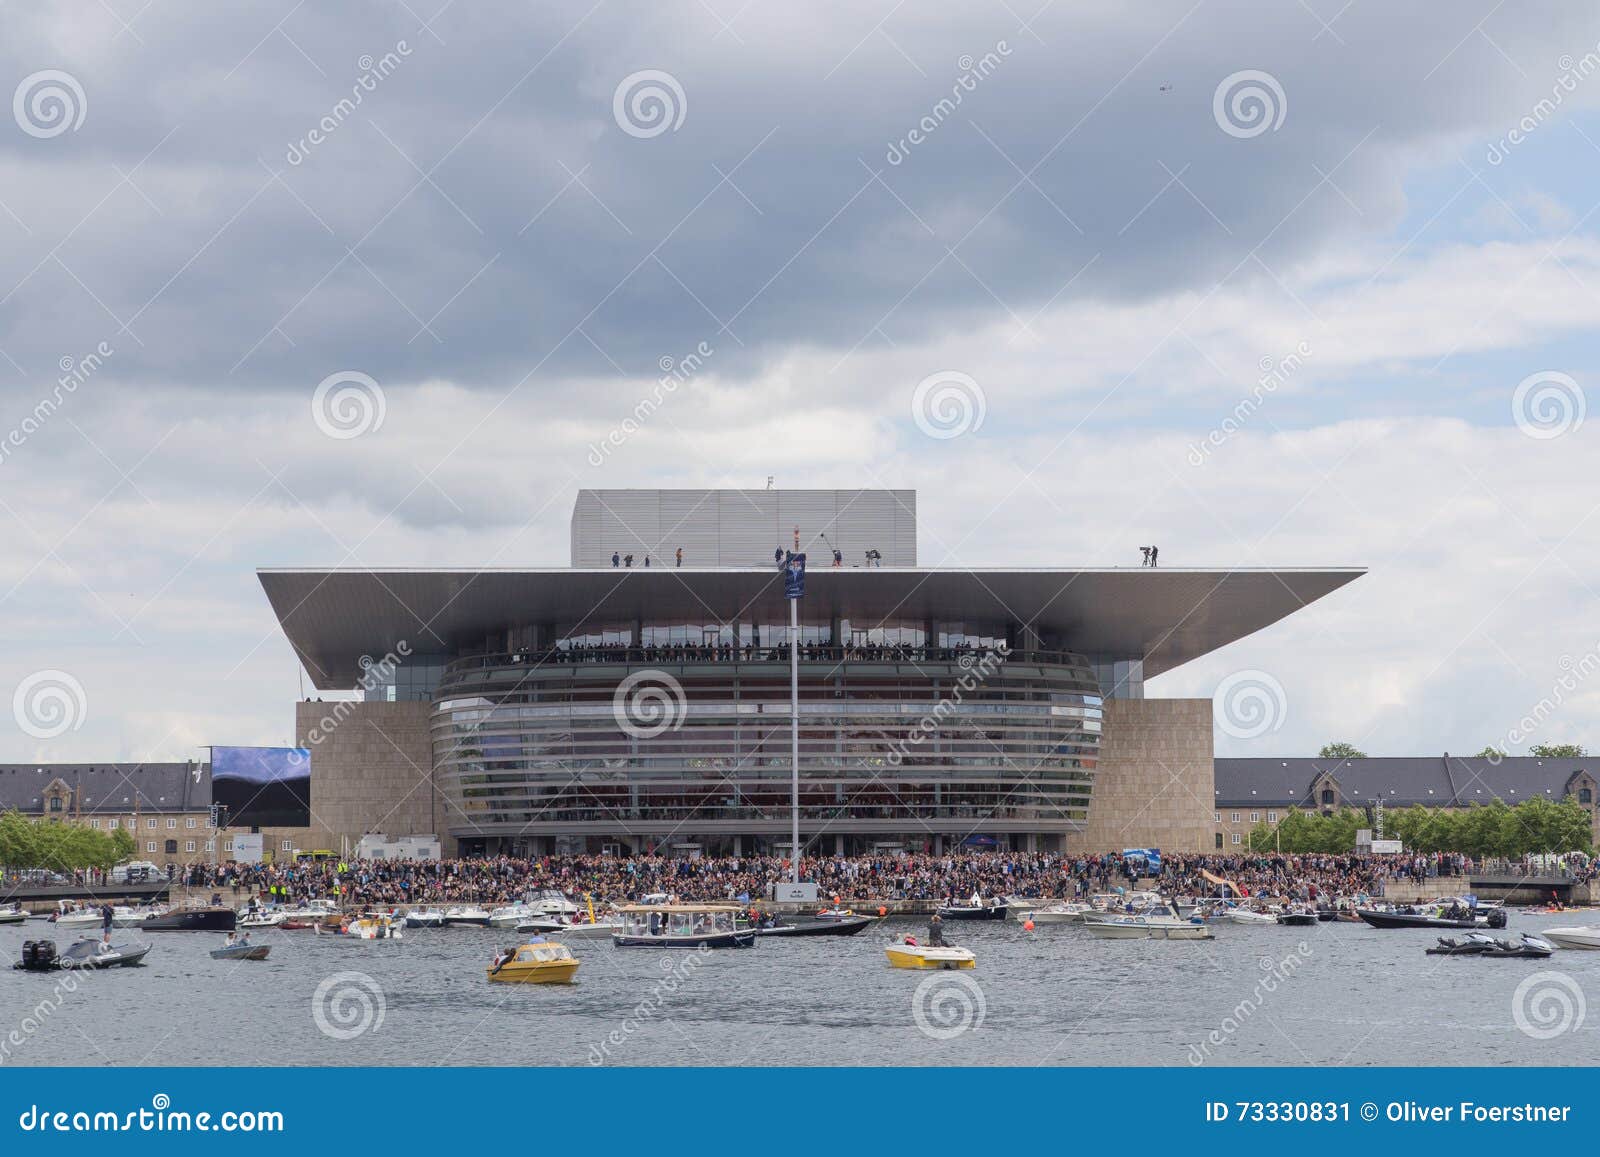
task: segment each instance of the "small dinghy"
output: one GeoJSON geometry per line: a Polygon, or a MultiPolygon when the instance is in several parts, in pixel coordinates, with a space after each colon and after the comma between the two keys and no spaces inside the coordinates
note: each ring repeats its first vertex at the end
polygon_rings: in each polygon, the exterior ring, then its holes
{"type": "Polygon", "coordinates": [[[150,949],[149,945],[110,945],[96,940],[84,939],[76,942],[59,956],[59,967],[63,969],[100,969],[118,967],[138,966],[150,949]]]}
{"type": "Polygon", "coordinates": [[[258,945],[241,942],[221,947],[210,951],[210,955],[213,959],[236,960],[266,960],[270,952],[270,945],[258,945]]]}

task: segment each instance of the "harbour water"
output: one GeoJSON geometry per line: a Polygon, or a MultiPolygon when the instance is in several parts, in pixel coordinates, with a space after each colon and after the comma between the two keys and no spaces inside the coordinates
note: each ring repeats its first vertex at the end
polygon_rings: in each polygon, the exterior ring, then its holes
{"type": "MultiPolygon", "coordinates": [[[[1425,957],[1435,934],[1326,923],[1307,928],[1218,926],[1213,942],[1102,941],[1068,925],[1024,932],[1015,922],[952,924],[946,938],[976,951],[976,971],[922,974],[888,968],[882,948],[890,939],[924,931],[919,921],[891,920],[853,937],[763,941],[751,950],[616,949],[606,941],[572,941],[583,967],[570,987],[489,984],[483,974],[496,949],[520,939],[510,932],[482,929],[407,930],[403,940],[365,942],[302,931],[255,933],[252,940],[273,945],[267,962],[217,961],[207,955],[222,937],[204,933],[153,935],[145,967],[94,974],[0,973],[0,1060],[9,1065],[851,1065],[1600,1065],[1600,1011],[1587,1008],[1600,994],[1600,952],[1561,950],[1545,961],[1425,957]]],[[[51,935],[41,921],[0,929],[0,960],[16,960],[24,939],[51,935]]],[[[1589,922],[1587,917],[1517,914],[1509,932],[1589,922]]]]}

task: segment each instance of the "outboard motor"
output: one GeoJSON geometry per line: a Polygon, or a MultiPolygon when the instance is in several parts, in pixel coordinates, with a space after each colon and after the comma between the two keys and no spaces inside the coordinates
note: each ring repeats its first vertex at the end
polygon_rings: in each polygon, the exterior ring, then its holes
{"type": "Polygon", "coordinates": [[[21,959],[17,967],[30,971],[48,971],[54,969],[57,963],[57,955],[55,943],[49,940],[25,941],[22,950],[21,959]]]}
{"type": "Polygon", "coordinates": [[[1487,926],[1496,929],[1502,929],[1507,926],[1508,918],[1504,908],[1496,907],[1488,912],[1486,920],[1487,926]]]}

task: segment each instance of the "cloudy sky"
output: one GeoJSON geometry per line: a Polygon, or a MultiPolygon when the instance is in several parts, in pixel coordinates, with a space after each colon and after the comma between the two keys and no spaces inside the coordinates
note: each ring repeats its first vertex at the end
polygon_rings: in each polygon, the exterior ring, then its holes
{"type": "Polygon", "coordinates": [[[1569,4],[1179,3],[807,4],[465,4],[443,0],[195,5],[109,0],[0,6],[0,90],[15,93],[0,136],[0,690],[29,708],[3,715],[1,760],[192,758],[204,744],[289,742],[300,674],[252,573],[257,565],[563,565],[574,491],[606,486],[898,486],[920,490],[925,564],[1135,565],[1144,542],[1174,566],[1367,565],[1372,573],[1289,621],[1152,682],[1151,695],[1208,696],[1231,675],[1260,671],[1283,689],[1272,727],[1249,739],[1219,732],[1220,753],[1305,754],[1334,737],[1385,755],[1477,751],[1550,699],[1530,742],[1599,742],[1600,582],[1600,415],[1583,417],[1600,379],[1600,10],[1569,4]],[[614,453],[592,455],[670,365],[703,348],[702,366],[614,453]]]}

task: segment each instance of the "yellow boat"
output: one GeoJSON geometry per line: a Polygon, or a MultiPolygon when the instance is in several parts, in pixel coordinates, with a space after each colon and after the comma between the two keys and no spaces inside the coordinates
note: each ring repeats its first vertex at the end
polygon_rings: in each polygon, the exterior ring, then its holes
{"type": "Polygon", "coordinates": [[[968,949],[955,946],[930,946],[911,943],[890,943],[886,949],[887,957],[892,967],[904,969],[932,970],[974,969],[976,962],[974,954],[968,949]]]}
{"type": "Polygon", "coordinates": [[[509,959],[486,970],[487,979],[492,982],[563,984],[572,983],[580,962],[565,945],[541,940],[524,944],[515,949],[509,959]]]}

